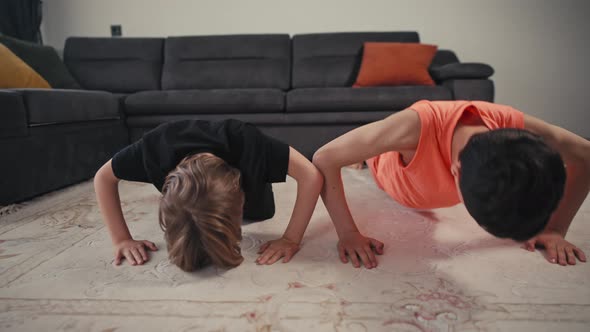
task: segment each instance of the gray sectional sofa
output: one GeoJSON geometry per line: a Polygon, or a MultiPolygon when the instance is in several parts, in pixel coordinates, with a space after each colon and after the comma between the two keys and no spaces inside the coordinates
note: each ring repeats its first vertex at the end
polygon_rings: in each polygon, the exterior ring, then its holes
{"type": "Polygon", "coordinates": [[[166,121],[191,118],[212,120],[226,118],[233,118],[254,123],[265,132],[286,142],[310,157],[316,149],[330,140],[356,127],[385,117],[406,107],[420,99],[441,100],[464,99],[493,101],[494,86],[490,78],[494,70],[486,64],[461,63],[452,51],[439,49],[429,69],[437,84],[433,86],[405,86],[352,88],[360,63],[363,42],[419,42],[418,32],[378,32],[373,33],[321,33],[290,36],[285,34],[200,36],[157,38],[68,38],[64,51],[64,62],[83,90],[40,90],[24,89],[0,90],[0,153],[6,162],[0,163],[0,205],[17,202],[92,177],[98,167],[129,142],[135,141],[145,132],[166,121]]]}

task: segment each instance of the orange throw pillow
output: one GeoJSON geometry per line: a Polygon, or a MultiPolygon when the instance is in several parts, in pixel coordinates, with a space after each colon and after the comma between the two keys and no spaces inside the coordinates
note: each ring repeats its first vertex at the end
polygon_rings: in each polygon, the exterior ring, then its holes
{"type": "Polygon", "coordinates": [[[414,43],[393,43],[365,42],[360,69],[353,87],[387,86],[406,85],[435,85],[428,71],[428,69],[437,50],[437,46],[433,45],[414,43]]]}
{"type": "Polygon", "coordinates": [[[47,81],[40,76],[40,75],[5,46],[0,43],[0,88],[51,88],[47,81]]]}

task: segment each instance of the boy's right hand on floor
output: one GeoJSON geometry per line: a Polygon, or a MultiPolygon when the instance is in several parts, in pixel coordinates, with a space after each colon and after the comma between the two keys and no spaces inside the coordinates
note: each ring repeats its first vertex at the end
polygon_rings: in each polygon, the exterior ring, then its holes
{"type": "Polygon", "coordinates": [[[256,263],[260,265],[266,264],[267,265],[273,264],[281,258],[283,258],[283,263],[288,263],[292,258],[300,249],[300,244],[282,237],[282,238],[275,240],[267,242],[261,246],[258,252],[261,255],[256,259],[256,263]]]}
{"type": "Polygon", "coordinates": [[[383,254],[384,244],[381,242],[375,239],[363,236],[360,232],[350,232],[341,236],[338,245],[338,250],[342,263],[348,263],[347,255],[352,262],[352,265],[356,268],[361,267],[360,260],[363,264],[368,270],[377,266],[377,260],[375,256],[375,252],[379,255],[383,254]]]}
{"type": "Polygon", "coordinates": [[[131,265],[142,265],[143,263],[148,261],[149,257],[147,253],[146,248],[152,251],[157,251],[158,249],[154,243],[146,240],[139,240],[127,239],[129,240],[124,240],[115,245],[115,265],[120,265],[124,257],[131,265]]]}

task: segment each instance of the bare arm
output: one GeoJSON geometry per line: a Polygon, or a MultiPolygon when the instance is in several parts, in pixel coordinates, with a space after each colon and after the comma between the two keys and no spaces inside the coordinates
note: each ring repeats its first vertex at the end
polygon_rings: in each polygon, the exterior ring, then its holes
{"type": "MultiPolygon", "coordinates": [[[[340,257],[343,262],[347,261],[345,256],[347,252],[355,266],[359,266],[357,255],[361,258],[366,267],[376,267],[376,260],[370,246],[377,246],[382,248],[382,243],[373,241],[367,242],[359,238],[360,233],[353,219],[346,201],[341,175],[341,167],[362,161],[388,151],[402,151],[416,149],[420,134],[420,120],[418,114],[411,110],[404,110],[390,116],[383,120],[372,123],[353,130],[333,140],[317,151],[313,158],[313,162],[324,176],[324,185],[321,193],[322,199],[327,208],[341,242],[345,242],[343,247],[339,244],[340,257]],[[351,233],[354,238],[350,238],[351,233]]],[[[380,253],[378,247],[376,252],[380,253]]]]}
{"type": "Polygon", "coordinates": [[[544,138],[548,145],[560,153],[566,165],[567,178],[565,188],[564,196],[558,207],[552,216],[547,228],[557,231],[564,237],[575,215],[588,194],[590,187],[590,142],[562,128],[547,123],[531,116],[525,115],[525,128],[538,135],[544,138]]]}
{"type": "Polygon", "coordinates": [[[560,153],[566,165],[566,179],[564,195],[543,233],[527,243],[529,250],[534,250],[535,244],[545,247],[548,252],[548,259],[553,263],[558,263],[562,265],[575,264],[575,257],[582,261],[586,261],[584,253],[577,247],[564,240],[570,225],[577,212],[587,196],[590,189],[590,142],[562,128],[547,123],[531,116],[525,115],[525,128],[542,137],[548,145],[560,153]]]}
{"type": "Polygon", "coordinates": [[[102,166],[96,174],[94,180],[94,185],[98,203],[100,209],[105,223],[109,231],[113,244],[116,245],[122,241],[132,239],[131,235],[125,221],[122,210],[119,196],[118,185],[120,180],[116,178],[112,170],[111,161],[110,160],[102,166]]]}
{"type": "Polygon", "coordinates": [[[124,256],[132,265],[141,264],[148,259],[144,246],[152,250],[157,250],[156,245],[148,241],[134,241],[130,233],[125,221],[122,210],[119,196],[118,185],[120,180],[114,175],[111,164],[111,159],[102,166],[96,174],[94,180],[94,185],[98,203],[100,209],[105,223],[109,231],[113,244],[116,249],[115,258],[115,262],[118,266],[124,256]]]}
{"type": "Polygon", "coordinates": [[[300,243],[304,233],[310,220],[318,200],[323,183],[323,177],[314,165],[306,158],[293,148],[290,148],[290,157],[288,174],[297,181],[297,190],[296,199],[292,214],[287,228],[283,236],[285,238],[296,243],[300,243]]]}
{"type": "Polygon", "coordinates": [[[416,148],[420,133],[420,121],[417,113],[411,110],[404,110],[379,121],[357,128],[335,139],[318,150],[314,156],[313,162],[322,173],[325,180],[322,192],[322,199],[328,210],[339,236],[345,233],[358,231],[348,208],[345,197],[341,175],[341,167],[362,161],[388,151],[401,151],[416,148]]]}
{"type": "Polygon", "coordinates": [[[288,174],[297,181],[297,194],[295,203],[289,223],[281,239],[270,241],[263,245],[260,249],[261,256],[257,259],[257,263],[262,264],[272,264],[282,257],[284,257],[283,262],[288,262],[298,250],[305,231],[308,225],[318,200],[323,183],[323,178],[321,174],[311,162],[295,149],[290,148],[289,159],[288,174]]]}

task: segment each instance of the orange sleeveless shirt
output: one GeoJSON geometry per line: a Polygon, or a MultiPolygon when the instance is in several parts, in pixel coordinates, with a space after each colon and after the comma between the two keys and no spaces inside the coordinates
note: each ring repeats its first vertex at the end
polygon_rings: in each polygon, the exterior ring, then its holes
{"type": "Polygon", "coordinates": [[[486,126],[491,130],[503,128],[524,128],[524,118],[523,113],[509,106],[477,101],[437,101],[433,102],[422,100],[408,107],[418,113],[421,123],[421,131],[418,145],[414,156],[408,165],[404,165],[401,154],[395,151],[387,152],[367,160],[368,165],[378,186],[399,203],[411,208],[428,209],[446,207],[461,203],[454,179],[451,173],[451,144],[455,128],[462,115],[467,111],[472,112],[480,117],[486,126]]]}

